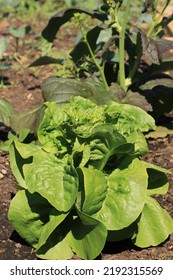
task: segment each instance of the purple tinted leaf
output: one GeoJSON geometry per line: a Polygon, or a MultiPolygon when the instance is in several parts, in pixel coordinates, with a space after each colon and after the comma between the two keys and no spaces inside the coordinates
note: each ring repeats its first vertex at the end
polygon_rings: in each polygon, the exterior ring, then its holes
{"type": "Polygon", "coordinates": [[[158,48],[156,42],[152,39],[148,38],[144,32],[140,30],[141,38],[142,42],[143,54],[147,56],[150,61],[154,64],[160,64],[159,53],[158,48]]]}
{"type": "Polygon", "coordinates": [[[142,109],[148,112],[151,112],[152,111],[152,107],[150,103],[148,103],[147,99],[138,92],[132,92],[130,89],[127,93],[126,99],[127,98],[129,104],[140,107],[142,109]]]}
{"type": "Polygon", "coordinates": [[[161,61],[163,57],[166,52],[168,52],[168,51],[173,49],[173,41],[166,40],[162,39],[156,41],[157,46],[160,59],[161,61]]]}

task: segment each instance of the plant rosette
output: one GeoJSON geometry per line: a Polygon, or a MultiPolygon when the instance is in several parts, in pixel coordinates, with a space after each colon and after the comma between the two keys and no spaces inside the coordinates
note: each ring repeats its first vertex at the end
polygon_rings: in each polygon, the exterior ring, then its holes
{"type": "Polygon", "coordinates": [[[168,190],[167,170],[144,161],[140,157],[148,152],[146,141],[143,133],[155,129],[154,119],[140,108],[126,104],[119,104],[113,101],[111,105],[97,105],[83,97],[75,96],[70,99],[70,103],[60,107],[54,102],[45,103],[46,108],[44,116],[37,132],[38,141],[27,144],[22,143],[18,140],[14,140],[10,147],[10,161],[12,170],[17,180],[20,189],[12,200],[9,208],[8,217],[14,228],[35,250],[38,257],[44,259],[71,259],[75,253],[82,259],[94,259],[100,254],[107,240],[116,241],[129,238],[139,247],[156,246],[165,240],[173,231],[173,221],[170,215],[159,204],[153,196],[160,194],[165,194],[168,190]]]}

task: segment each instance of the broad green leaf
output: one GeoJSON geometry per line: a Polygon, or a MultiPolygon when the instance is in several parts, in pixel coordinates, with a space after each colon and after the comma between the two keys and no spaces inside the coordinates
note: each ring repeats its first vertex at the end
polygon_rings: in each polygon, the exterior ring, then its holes
{"type": "Polygon", "coordinates": [[[99,35],[97,39],[97,43],[96,41],[97,44],[102,43],[108,42],[109,38],[110,40],[112,36],[112,28],[107,28],[102,30],[101,30],[99,35]]]}
{"type": "Polygon", "coordinates": [[[135,222],[131,224],[126,228],[124,228],[120,230],[110,231],[108,231],[108,235],[107,240],[113,242],[115,242],[120,241],[125,239],[129,239],[133,238],[134,235],[137,231],[137,226],[136,222],[135,222]]]}
{"type": "Polygon", "coordinates": [[[65,219],[68,214],[69,213],[62,213],[55,209],[54,209],[50,212],[49,217],[49,221],[43,226],[39,240],[37,248],[37,250],[43,246],[47,241],[49,237],[59,224],[65,219]]]}
{"type": "Polygon", "coordinates": [[[47,243],[45,244],[40,248],[36,252],[37,257],[48,260],[67,260],[72,258],[73,254],[73,253],[70,247],[66,241],[65,239],[61,240],[61,232],[60,232],[57,230],[55,230],[50,236],[48,239],[47,243]]]}
{"type": "Polygon", "coordinates": [[[68,211],[73,205],[75,201],[77,194],[78,184],[76,174],[72,167],[65,162],[59,159],[55,156],[42,151],[37,152],[33,159],[33,162],[29,166],[25,165],[24,168],[24,174],[27,187],[28,185],[28,190],[32,193],[36,192],[48,200],[50,204],[60,211],[68,211]]]}
{"type": "Polygon", "coordinates": [[[26,165],[30,164],[32,160],[31,159],[31,158],[24,159],[20,154],[18,150],[17,150],[15,145],[11,143],[9,148],[10,160],[10,166],[13,173],[20,187],[27,189],[27,185],[24,177],[23,170],[23,166],[26,165]]]}
{"type": "Polygon", "coordinates": [[[36,144],[32,142],[28,144],[22,143],[18,141],[15,141],[15,146],[17,150],[23,159],[27,159],[29,157],[33,157],[37,152],[41,150],[41,146],[37,145],[36,144]]]}
{"type": "Polygon", "coordinates": [[[156,200],[151,197],[147,197],[147,200],[141,214],[140,219],[138,223],[138,233],[137,233],[135,241],[135,245],[140,247],[143,248],[151,246],[156,246],[166,240],[168,237],[173,231],[173,220],[166,210],[162,208],[156,200]]]}
{"type": "Polygon", "coordinates": [[[170,174],[172,173],[165,169],[155,165],[148,162],[143,162],[143,163],[147,170],[148,176],[148,185],[147,194],[152,196],[153,195],[162,194],[162,195],[167,193],[169,186],[168,179],[166,175],[166,174],[170,174]]]}
{"type": "Polygon", "coordinates": [[[19,134],[21,130],[26,128],[30,129],[31,133],[35,133],[36,135],[36,131],[42,119],[44,111],[44,107],[42,105],[32,109],[28,110],[24,112],[19,112],[13,116],[13,117],[11,120],[11,126],[14,131],[18,134],[19,134]]]}
{"type": "Polygon", "coordinates": [[[0,99],[0,121],[2,121],[6,126],[10,126],[11,122],[11,118],[12,114],[13,116],[17,113],[16,112],[14,108],[10,103],[3,99],[0,99]]]}
{"type": "MultiPolygon", "coordinates": [[[[102,201],[102,206],[100,210],[96,213],[94,213],[93,217],[99,220],[105,225],[108,230],[119,230],[129,226],[133,222],[135,221],[140,214],[144,206],[146,198],[146,192],[148,180],[148,176],[145,168],[142,162],[138,159],[134,159],[130,164],[126,159],[120,167],[116,169],[108,176],[107,181],[107,194],[105,199],[100,198],[100,204],[102,201]]],[[[93,185],[93,188],[97,188],[97,186],[93,185]]],[[[90,186],[85,186],[86,188],[90,186]]]]}
{"type": "Polygon", "coordinates": [[[107,195],[108,189],[106,178],[103,172],[96,169],[82,168],[79,170],[81,171],[83,176],[84,194],[84,201],[82,207],[82,212],[86,213],[88,215],[92,215],[98,212],[102,207],[103,203],[105,200],[107,195]]]}
{"type": "Polygon", "coordinates": [[[21,237],[25,239],[28,243],[34,247],[38,247],[37,246],[40,236],[42,229],[45,223],[48,222],[49,216],[49,212],[51,211],[52,207],[48,202],[47,200],[42,197],[38,194],[34,193],[35,194],[30,194],[28,191],[22,190],[15,195],[10,204],[8,215],[8,219],[12,224],[14,228],[19,234],[21,237]]]}
{"type": "Polygon", "coordinates": [[[79,217],[74,217],[74,219],[71,224],[71,229],[67,235],[65,239],[72,249],[77,255],[83,259],[87,259],[90,260],[95,258],[99,255],[103,248],[105,244],[107,235],[107,231],[105,226],[101,223],[93,218],[83,213],[78,211],[78,213],[79,217]]]}
{"type": "MultiPolygon", "coordinates": [[[[132,153],[131,154],[137,155],[141,156],[147,154],[148,150],[148,145],[144,135],[141,131],[135,131],[133,132],[126,137],[127,141],[127,142],[132,143],[134,143],[134,152],[132,153]]],[[[128,154],[130,155],[130,153],[128,154]]]]}
{"type": "Polygon", "coordinates": [[[67,22],[73,17],[75,13],[83,13],[96,18],[102,21],[104,21],[107,17],[106,13],[102,13],[95,11],[90,10],[78,7],[73,7],[75,8],[69,8],[62,11],[56,14],[49,20],[48,24],[42,32],[42,35],[47,41],[52,42],[54,41],[56,34],[61,26],[67,22]]]}

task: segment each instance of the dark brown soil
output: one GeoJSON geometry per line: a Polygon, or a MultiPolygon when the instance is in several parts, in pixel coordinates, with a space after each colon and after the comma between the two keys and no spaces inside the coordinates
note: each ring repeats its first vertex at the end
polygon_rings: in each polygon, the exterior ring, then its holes
{"type": "MultiPolygon", "coordinates": [[[[6,87],[0,89],[0,98],[3,98],[11,102],[18,111],[25,111],[38,105],[43,101],[40,88],[41,82],[51,75],[51,71],[57,67],[51,68],[48,66],[39,68],[39,69],[28,68],[29,63],[33,62],[39,55],[39,51],[29,46],[31,45],[20,45],[19,53],[12,57],[13,67],[5,72],[5,81],[6,87]]],[[[36,259],[33,249],[25,243],[12,228],[8,221],[7,214],[10,201],[17,191],[15,180],[10,169],[8,153],[0,152],[0,260],[11,260],[36,259]]],[[[164,243],[157,247],[153,247],[142,250],[133,246],[129,241],[118,242],[113,244],[106,244],[105,248],[99,258],[106,260],[109,259],[124,259],[128,260],[133,259],[142,259],[146,260],[150,259],[163,260],[173,259],[173,234],[164,243]]],[[[148,141],[150,151],[145,159],[167,169],[173,172],[173,136],[168,136],[165,138],[160,138],[148,141]]],[[[158,200],[165,209],[167,209],[171,216],[173,217],[173,176],[169,174],[169,179],[170,187],[169,191],[166,195],[157,197],[158,200]]],[[[0,35],[6,36],[10,38],[10,46],[6,55],[11,55],[14,53],[15,45],[14,39],[9,34],[8,28],[11,23],[9,20],[3,20],[0,25],[0,35]]],[[[70,47],[73,42],[73,38],[70,37],[70,32],[66,32],[62,30],[59,36],[59,47],[70,47]]],[[[43,29],[45,23],[40,22],[39,28],[37,27],[31,35],[33,42],[35,39],[35,35],[43,29]]],[[[0,128],[0,139],[5,139],[5,135],[3,127],[0,128]]],[[[14,22],[20,25],[19,20],[14,22]]],[[[168,120],[173,123],[173,118],[168,120]]],[[[164,122],[167,122],[166,117],[164,122]]]]}

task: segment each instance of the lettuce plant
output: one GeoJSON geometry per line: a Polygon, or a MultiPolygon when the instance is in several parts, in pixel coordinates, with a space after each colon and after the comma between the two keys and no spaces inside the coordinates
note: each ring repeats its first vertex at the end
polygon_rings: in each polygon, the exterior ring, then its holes
{"type": "Polygon", "coordinates": [[[126,104],[120,104],[113,101],[108,105],[97,105],[91,101],[79,96],[73,96],[69,103],[61,107],[54,102],[45,103],[46,109],[42,120],[37,131],[38,141],[27,144],[22,143],[15,139],[10,148],[10,158],[12,170],[18,182],[20,189],[12,200],[9,209],[8,217],[14,228],[35,250],[37,257],[44,259],[71,259],[75,253],[82,259],[94,259],[100,254],[107,240],[116,241],[128,238],[132,240],[136,246],[143,248],[160,244],[173,232],[173,221],[170,215],[159,204],[153,196],[160,194],[164,194],[168,191],[167,170],[144,161],[140,158],[148,152],[146,141],[143,133],[155,129],[154,119],[140,108],[126,104]]]}

